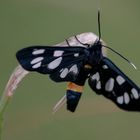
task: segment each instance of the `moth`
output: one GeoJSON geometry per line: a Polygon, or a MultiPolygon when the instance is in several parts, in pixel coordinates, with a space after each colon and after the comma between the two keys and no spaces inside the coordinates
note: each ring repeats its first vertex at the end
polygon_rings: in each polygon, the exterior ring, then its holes
{"type": "Polygon", "coordinates": [[[75,35],[75,39],[79,42],[85,46],[70,46],[69,42],[67,41],[68,46],[33,46],[21,49],[16,54],[17,60],[25,70],[30,71],[34,71],[38,72],[42,74],[48,74],[51,79],[56,82],[69,82],[67,88],[66,94],[67,104],[67,109],[72,112],[75,111],[81,97],[83,90],[84,85],[87,79],[89,85],[94,92],[107,98],[114,102],[118,107],[124,110],[131,111],[140,111],[140,88],[129,78],[125,74],[108,58],[103,55],[102,48],[105,47],[112,50],[123,58],[135,67],[136,69],[135,65],[123,56],[111,48],[105,45],[100,38],[101,38],[100,23],[100,12],[98,12],[98,21],[99,37],[95,36],[96,38],[93,44],[83,44],[75,35]]]}

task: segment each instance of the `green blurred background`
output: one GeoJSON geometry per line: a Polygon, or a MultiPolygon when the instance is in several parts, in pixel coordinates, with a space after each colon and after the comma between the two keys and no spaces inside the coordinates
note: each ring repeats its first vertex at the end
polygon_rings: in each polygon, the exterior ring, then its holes
{"type": "MultiPolygon", "coordinates": [[[[17,62],[15,56],[16,51],[24,47],[36,44],[45,45],[52,45],[58,43],[71,36],[81,33],[90,31],[98,34],[97,25],[97,10],[100,6],[101,13],[102,38],[112,48],[120,52],[125,56],[131,59],[137,66],[140,69],[140,64],[139,58],[140,50],[140,0],[79,0],[0,0],[0,93],[2,94],[7,81],[13,69],[17,66],[17,62]]],[[[64,107],[54,115],[52,113],[52,108],[59,99],[64,95],[65,91],[66,83],[54,83],[46,76],[36,73],[31,73],[24,79],[16,91],[15,94],[6,111],[3,135],[3,140],[38,140],[42,139],[55,140],[92,140],[90,139],[99,140],[103,139],[106,140],[133,140],[131,139],[139,140],[140,136],[139,129],[140,131],[140,113],[125,112],[117,108],[114,104],[103,97],[99,96],[92,92],[88,85],[85,86],[85,90],[77,110],[74,114],[69,112],[64,107]]],[[[120,58],[114,54],[109,52],[109,57],[128,75],[138,84],[140,85],[140,70],[135,71],[135,70],[120,58]]]]}

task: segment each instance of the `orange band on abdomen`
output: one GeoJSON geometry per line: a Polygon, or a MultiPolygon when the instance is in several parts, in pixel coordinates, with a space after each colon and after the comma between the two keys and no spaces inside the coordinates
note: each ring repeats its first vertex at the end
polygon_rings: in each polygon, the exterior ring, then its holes
{"type": "Polygon", "coordinates": [[[74,83],[70,82],[69,82],[67,86],[67,90],[70,90],[82,93],[84,86],[80,86],[74,83]]]}

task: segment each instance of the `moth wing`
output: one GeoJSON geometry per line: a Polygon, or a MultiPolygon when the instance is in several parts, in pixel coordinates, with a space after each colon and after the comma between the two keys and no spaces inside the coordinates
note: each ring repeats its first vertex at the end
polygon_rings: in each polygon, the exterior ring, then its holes
{"type": "Polygon", "coordinates": [[[130,111],[140,111],[140,88],[130,79],[110,60],[108,58],[104,58],[91,75],[88,81],[91,88],[98,94],[100,94],[113,101],[116,105],[122,109],[130,111]]]}
{"type": "Polygon", "coordinates": [[[55,81],[59,82],[60,81],[74,81],[76,78],[82,65],[82,61],[84,60],[85,56],[85,48],[83,47],[60,47],[38,46],[32,46],[34,47],[29,47],[19,50],[16,54],[17,59],[23,68],[29,71],[35,71],[44,74],[50,74],[50,78],[55,81]]]}

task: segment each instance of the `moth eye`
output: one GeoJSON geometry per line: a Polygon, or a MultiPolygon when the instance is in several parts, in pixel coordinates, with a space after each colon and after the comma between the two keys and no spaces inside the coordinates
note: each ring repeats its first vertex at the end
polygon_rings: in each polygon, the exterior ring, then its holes
{"type": "Polygon", "coordinates": [[[62,60],[62,57],[60,57],[56,59],[49,63],[48,66],[49,69],[53,69],[57,68],[60,64],[62,60]]]}
{"type": "Polygon", "coordinates": [[[35,50],[31,53],[34,55],[43,54],[45,51],[45,49],[38,49],[36,50],[35,50]]]}
{"type": "Polygon", "coordinates": [[[105,86],[105,90],[109,92],[111,92],[113,90],[114,86],[114,80],[115,79],[111,78],[106,82],[105,86]]]}
{"type": "Polygon", "coordinates": [[[116,80],[119,85],[122,85],[125,81],[125,80],[122,76],[118,75],[120,76],[117,76],[116,80]]]}

